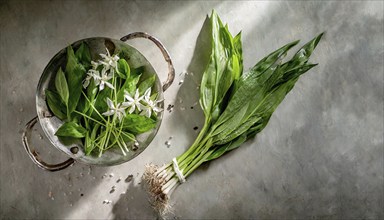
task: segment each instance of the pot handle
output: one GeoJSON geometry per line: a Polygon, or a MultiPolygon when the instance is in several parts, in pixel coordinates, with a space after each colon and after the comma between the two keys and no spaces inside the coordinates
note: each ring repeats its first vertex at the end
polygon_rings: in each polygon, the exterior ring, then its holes
{"type": "Polygon", "coordinates": [[[39,167],[45,170],[50,171],[58,171],[66,168],[74,163],[76,161],[72,158],[69,158],[69,159],[61,163],[57,164],[49,164],[43,161],[35,150],[30,148],[29,144],[28,139],[32,130],[32,129],[38,120],[38,116],[36,116],[28,122],[25,127],[24,131],[22,135],[22,139],[23,145],[27,153],[33,162],[39,167]]]}
{"type": "Polygon", "coordinates": [[[156,38],[147,33],[143,32],[136,32],[129,34],[121,38],[120,40],[125,42],[126,41],[130,39],[139,38],[145,38],[151,40],[161,51],[165,59],[165,60],[168,64],[168,70],[169,68],[168,76],[167,80],[163,83],[163,91],[166,91],[170,86],[173,83],[175,75],[175,70],[169,53],[161,42],[156,38]]]}

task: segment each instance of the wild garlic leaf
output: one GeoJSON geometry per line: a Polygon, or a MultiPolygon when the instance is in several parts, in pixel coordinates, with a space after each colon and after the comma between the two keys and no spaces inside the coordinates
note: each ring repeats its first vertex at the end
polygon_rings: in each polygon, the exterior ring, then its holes
{"type": "Polygon", "coordinates": [[[85,128],[78,124],[73,122],[66,122],[56,131],[55,135],[58,136],[68,137],[81,138],[86,136],[87,131],[85,128]]]}
{"type": "Polygon", "coordinates": [[[68,78],[68,73],[72,73],[77,65],[78,63],[77,57],[75,55],[72,47],[70,46],[68,46],[67,49],[67,61],[65,71],[68,78]]]}
{"type": "MultiPolygon", "coordinates": [[[[265,86],[264,84],[269,77],[274,73],[276,64],[283,55],[298,42],[294,42],[284,46],[270,54],[257,63],[252,69],[242,75],[239,80],[236,90],[233,92],[232,96],[225,109],[218,119],[214,126],[214,129],[224,123],[235,115],[242,108],[248,103],[250,107],[258,103],[262,100],[265,91],[263,90],[265,86]]],[[[241,124],[241,121],[237,122],[241,124]]]]}
{"type": "Polygon", "coordinates": [[[128,64],[125,59],[119,59],[117,63],[117,72],[120,77],[124,79],[126,79],[130,77],[130,68],[128,64]]]}
{"type": "Polygon", "coordinates": [[[149,118],[143,115],[131,114],[127,114],[122,123],[123,123],[123,129],[130,132],[134,134],[138,134],[146,132],[155,127],[156,127],[157,122],[151,118],[149,118]]]}
{"type": "MultiPolygon", "coordinates": [[[[234,139],[238,136],[244,133],[259,121],[263,121],[266,124],[274,111],[284,98],[288,92],[292,89],[299,76],[315,66],[315,64],[307,64],[308,57],[305,62],[296,62],[295,59],[304,59],[296,54],[291,60],[283,64],[277,64],[276,68],[271,65],[269,69],[265,69],[263,74],[258,74],[257,68],[252,68],[248,74],[248,82],[251,79],[256,79],[256,81],[252,83],[253,89],[250,87],[246,87],[247,83],[240,84],[247,88],[258,91],[249,103],[249,105],[246,112],[241,120],[236,120],[238,123],[233,122],[234,115],[231,120],[229,119],[218,128],[224,127],[228,129],[220,129],[220,133],[216,132],[217,136],[213,137],[216,144],[224,144],[234,139]],[[295,63],[296,67],[294,69],[291,64],[295,63]],[[268,79],[265,75],[269,75],[268,79]]],[[[307,47],[317,46],[311,42],[318,41],[318,37],[317,37],[302,47],[307,51],[313,51],[313,48],[308,50],[307,47]]],[[[240,86],[239,90],[242,89],[240,86]]]]}
{"type": "Polygon", "coordinates": [[[145,91],[150,88],[154,85],[156,78],[156,76],[157,75],[153,74],[146,79],[141,82],[138,87],[140,95],[144,94],[145,91]]]}
{"type": "Polygon", "coordinates": [[[46,89],[45,92],[46,97],[49,109],[51,110],[53,114],[61,120],[62,120],[66,119],[67,115],[66,114],[66,108],[65,104],[61,101],[61,98],[59,94],[53,91],[46,89]]]}
{"type": "Polygon", "coordinates": [[[128,132],[122,131],[121,136],[122,137],[124,142],[126,143],[131,142],[135,140],[136,140],[135,135],[128,132]]]}
{"type": "Polygon", "coordinates": [[[87,68],[89,68],[91,65],[91,56],[90,51],[88,45],[84,42],[82,42],[80,46],[77,50],[75,54],[76,57],[79,62],[87,68]]]}
{"type": "Polygon", "coordinates": [[[139,66],[141,67],[134,68],[130,68],[130,76],[132,76],[130,77],[135,76],[143,74],[145,69],[144,66],[139,66]]]}
{"type": "MultiPolygon", "coordinates": [[[[111,90],[108,86],[101,91],[98,94],[95,100],[95,104],[94,105],[97,110],[101,113],[105,112],[108,110],[108,106],[106,101],[108,96],[109,98],[111,94],[111,90]]],[[[95,118],[99,119],[100,118],[94,111],[92,115],[95,118]]]]}
{"type": "Polygon", "coordinates": [[[55,86],[57,91],[60,96],[62,101],[67,105],[68,105],[69,93],[67,82],[65,75],[61,68],[60,67],[56,75],[55,80],[55,86]]]}
{"type": "Polygon", "coordinates": [[[137,88],[137,83],[139,82],[141,75],[131,75],[124,83],[118,91],[117,94],[117,102],[119,102],[119,103],[124,101],[124,91],[126,91],[132,96],[133,96],[137,88]]]}
{"type": "Polygon", "coordinates": [[[221,112],[222,108],[221,104],[225,99],[234,79],[239,77],[240,73],[240,60],[243,60],[238,56],[242,56],[237,51],[234,45],[234,40],[227,27],[227,25],[225,28],[220,19],[213,10],[210,20],[211,22],[212,50],[210,60],[203,74],[200,89],[200,103],[206,117],[215,121],[221,112]]]}
{"type": "Polygon", "coordinates": [[[75,110],[80,98],[82,89],[82,80],[83,80],[86,73],[85,69],[84,68],[81,64],[77,64],[73,69],[73,71],[65,71],[67,72],[68,84],[69,93],[68,108],[69,113],[71,113],[75,110]]]}
{"type": "Polygon", "coordinates": [[[221,156],[225,153],[234,149],[238,147],[247,140],[247,136],[248,135],[244,134],[237,137],[237,138],[223,145],[218,145],[216,146],[211,150],[212,152],[209,157],[206,158],[204,162],[206,162],[217,158],[221,156]]]}
{"type": "Polygon", "coordinates": [[[95,149],[96,145],[94,142],[96,138],[96,136],[100,126],[100,124],[95,124],[92,129],[93,130],[88,131],[87,134],[86,138],[88,137],[89,139],[87,144],[87,139],[86,139],[85,150],[86,155],[90,155],[93,150],[95,149]]]}

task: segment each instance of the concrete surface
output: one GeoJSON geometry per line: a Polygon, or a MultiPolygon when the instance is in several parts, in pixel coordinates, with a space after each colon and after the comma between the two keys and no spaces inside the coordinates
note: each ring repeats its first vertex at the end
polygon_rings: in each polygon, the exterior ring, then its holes
{"type": "MultiPolygon", "coordinates": [[[[290,41],[301,38],[303,43],[322,31],[327,31],[311,60],[320,65],[302,77],[274,114],[268,125],[258,136],[235,151],[198,169],[172,196],[173,212],[168,218],[219,219],[240,218],[267,219],[383,219],[383,113],[383,1],[351,2],[263,2],[201,1],[197,2],[103,1],[0,1],[0,17],[1,131],[0,219],[154,219],[158,217],[148,204],[146,195],[140,186],[140,177],[147,163],[163,164],[184,151],[197,135],[193,128],[202,124],[202,114],[197,104],[198,94],[196,88],[206,61],[209,44],[204,23],[207,15],[215,8],[233,33],[243,30],[244,64],[247,69],[269,52],[290,41]],[[21,144],[21,134],[24,124],[36,114],[34,93],[42,70],[55,53],[72,42],[86,37],[103,36],[117,38],[134,31],[146,31],[160,38],[172,55],[177,73],[175,83],[165,95],[166,103],[176,105],[171,113],[166,111],[160,131],[150,146],[134,160],[115,167],[91,167],[78,163],[61,172],[51,173],[41,170],[30,161],[21,144]],[[168,149],[164,142],[171,136],[171,145],[168,149]],[[130,173],[134,176],[131,182],[124,181],[130,173]],[[103,204],[103,200],[110,200],[111,204],[103,204]],[[182,78],[185,83],[177,85],[182,78]],[[113,185],[117,190],[111,192],[113,185]]],[[[167,67],[160,57],[159,50],[145,40],[133,40],[132,44],[141,50],[165,80],[167,67]]],[[[50,162],[65,160],[64,156],[50,145],[40,129],[36,129],[33,141],[42,155],[50,162]]]]}

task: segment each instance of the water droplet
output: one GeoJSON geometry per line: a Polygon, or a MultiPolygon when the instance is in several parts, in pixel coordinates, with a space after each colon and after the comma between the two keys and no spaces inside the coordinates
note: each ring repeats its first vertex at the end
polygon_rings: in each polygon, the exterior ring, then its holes
{"type": "Polygon", "coordinates": [[[101,177],[103,179],[108,176],[107,175],[106,173],[101,177]]]}
{"type": "Polygon", "coordinates": [[[43,138],[43,137],[40,133],[38,136],[41,141],[43,138]]]}
{"type": "Polygon", "coordinates": [[[121,177],[119,177],[116,181],[116,183],[119,183],[121,181],[121,177]]]}
{"type": "Polygon", "coordinates": [[[54,197],[52,195],[51,200],[54,200],[54,197]]]}
{"type": "Polygon", "coordinates": [[[110,172],[109,177],[113,177],[114,175],[115,174],[111,173],[110,172]]]}
{"type": "Polygon", "coordinates": [[[94,180],[97,178],[94,176],[91,178],[94,180]]]}
{"type": "Polygon", "coordinates": [[[166,146],[169,147],[171,146],[171,142],[167,140],[165,143],[166,146]]]}
{"type": "Polygon", "coordinates": [[[18,121],[18,125],[21,125],[22,123],[22,121],[18,121]]]}
{"type": "Polygon", "coordinates": [[[67,194],[72,195],[72,191],[71,191],[67,194]]]}
{"type": "Polygon", "coordinates": [[[80,176],[83,177],[85,175],[82,173],[80,173],[80,176]]]}
{"type": "Polygon", "coordinates": [[[184,80],[182,78],[179,82],[179,85],[183,84],[184,80]]]}
{"type": "Polygon", "coordinates": [[[81,188],[79,188],[78,190],[80,193],[81,189],[81,188]]]}
{"type": "Polygon", "coordinates": [[[74,205],[71,203],[68,205],[71,207],[74,205]]]}
{"type": "Polygon", "coordinates": [[[183,107],[182,105],[180,108],[181,111],[184,111],[185,109],[184,105],[183,107]]]}
{"type": "Polygon", "coordinates": [[[120,193],[122,194],[120,195],[123,195],[127,193],[124,191],[120,193]]]}
{"type": "Polygon", "coordinates": [[[14,90],[13,89],[12,94],[15,94],[17,92],[14,90]]]}
{"type": "Polygon", "coordinates": [[[117,186],[112,186],[112,189],[115,189],[116,187],[117,186]]]}
{"type": "Polygon", "coordinates": [[[21,112],[25,111],[24,110],[22,107],[18,110],[21,112]]]}
{"type": "Polygon", "coordinates": [[[62,195],[67,196],[67,193],[65,192],[62,193],[64,194],[62,195]]]}
{"type": "Polygon", "coordinates": [[[109,193],[111,194],[115,192],[115,189],[111,189],[109,193]]]}

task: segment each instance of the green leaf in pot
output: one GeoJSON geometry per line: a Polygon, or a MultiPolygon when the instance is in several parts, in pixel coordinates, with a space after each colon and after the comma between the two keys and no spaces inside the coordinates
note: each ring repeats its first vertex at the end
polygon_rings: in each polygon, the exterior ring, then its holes
{"type": "Polygon", "coordinates": [[[61,99],[65,104],[67,106],[68,106],[69,92],[66,77],[65,79],[65,75],[61,68],[60,67],[56,75],[55,80],[55,86],[58,93],[61,99]]]}
{"type": "Polygon", "coordinates": [[[66,119],[66,107],[64,103],[62,102],[59,94],[53,91],[47,89],[45,92],[46,97],[49,109],[51,110],[53,114],[61,120],[62,120],[66,119]]]}
{"type": "Polygon", "coordinates": [[[78,61],[86,67],[88,68],[91,64],[91,56],[89,48],[87,44],[83,42],[77,50],[75,54],[75,57],[76,55],[78,61]]]}
{"type": "Polygon", "coordinates": [[[81,138],[86,136],[87,130],[83,127],[74,122],[66,122],[56,131],[55,135],[58,136],[68,137],[81,138]]]}
{"type": "Polygon", "coordinates": [[[130,68],[128,64],[125,59],[119,59],[117,63],[117,72],[118,76],[119,76],[124,79],[126,79],[130,77],[130,68]]]}
{"type": "Polygon", "coordinates": [[[144,94],[145,91],[153,86],[155,82],[156,78],[156,77],[154,74],[148,77],[148,78],[144,80],[140,83],[138,88],[139,90],[140,95],[144,94]]]}
{"type": "Polygon", "coordinates": [[[129,131],[134,134],[138,134],[143,133],[148,131],[156,126],[156,121],[143,115],[132,114],[128,114],[123,120],[123,129],[127,131],[129,131]]]}

